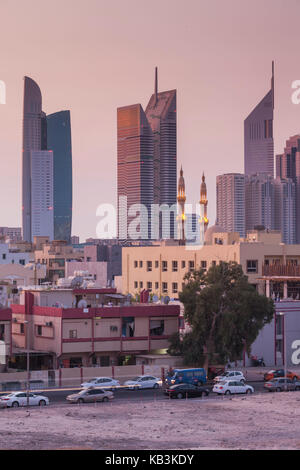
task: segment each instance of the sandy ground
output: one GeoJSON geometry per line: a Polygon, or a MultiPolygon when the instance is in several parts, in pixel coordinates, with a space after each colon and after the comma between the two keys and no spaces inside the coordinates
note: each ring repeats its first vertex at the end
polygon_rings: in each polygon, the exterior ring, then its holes
{"type": "Polygon", "coordinates": [[[24,409],[8,409],[0,410],[0,449],[70,449],[74,448],[116,450],[151,449],[149,450],[193,449],[300,449],[300,392],[283,392],[279,393],[208,400],[172,400],[131,403],[99,403],[95,405],[69,405],[40,408],[31,408],[29,413],[24,409]]]}

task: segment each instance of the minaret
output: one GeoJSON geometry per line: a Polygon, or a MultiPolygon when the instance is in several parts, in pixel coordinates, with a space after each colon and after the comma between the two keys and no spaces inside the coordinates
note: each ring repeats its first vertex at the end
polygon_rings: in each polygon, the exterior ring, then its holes
{"type": "Polygon", "coordinates": [[[204,222],[204,234],[206,230],[209,222],[209,221],[207,217],[207,207],[208,203],[207,196],[207,188],[206,186],[204,173],[203,172],[202,178],[202,182],[200,188],[200,207],[202,208],[200,222],[204,222]]]}
{"type": "Polygon", "coordinates": [[[177,235],[180,241],[183,242],[185,241],[185,233],[184,229],[185,221],[185,203],[186,199],[185,192],[185,182],[184,180],[182,167],[181,167],[179,180],[178,183],[178,193],[177,197],[178,205],[177,226],[177,235]]]}

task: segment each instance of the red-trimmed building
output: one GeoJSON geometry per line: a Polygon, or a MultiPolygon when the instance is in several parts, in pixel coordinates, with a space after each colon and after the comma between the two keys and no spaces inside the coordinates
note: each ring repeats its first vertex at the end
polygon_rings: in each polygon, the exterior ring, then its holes
{"type": "Polygon", "coordinates": [[[144,304],[78,308],[66,308],[35,305],[36,301],[34,292],[26,291],[24,305],[12,305],[12,334],[14,345],[19,351],[23,349],[25,354],[27,346],[36,356],[36,361],[33,368],[46,368],[86,366],[98,365],[103,366],[115,365],[135,362],[135,356],[147,353],[163,353],[169,346],[168,338],[178,330],[180,309],[178,305],[166,305],[144,304]],[[25,344],[29,337],[29,345],[25,344]]]}

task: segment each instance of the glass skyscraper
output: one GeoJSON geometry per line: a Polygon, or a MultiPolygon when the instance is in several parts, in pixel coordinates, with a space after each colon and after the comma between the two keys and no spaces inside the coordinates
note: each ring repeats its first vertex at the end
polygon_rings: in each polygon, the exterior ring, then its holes
{"type": "Polygon", "coordinates": [[[47,115],[47,126],[46,130],[47,136],[47,149],[53,151],[53,173],[54,171],[53,186],[54,202],[53,206],[54,214],[54,240],[65,240],[70,243],[71,236],[72,214],[72,153],[71,134],[70,111],[66,110],[47,115]]]}

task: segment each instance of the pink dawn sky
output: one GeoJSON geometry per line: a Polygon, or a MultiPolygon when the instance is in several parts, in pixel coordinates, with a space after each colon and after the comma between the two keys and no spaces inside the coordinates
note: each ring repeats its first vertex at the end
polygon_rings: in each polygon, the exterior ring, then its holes
{"type": "Polygon", "coordinates": [[[28,75],[40,85],[43,98],[43,109],[47,114],[66,109],[71,109],[73,156],[73,233],[81,236],[81,240],[96,235],[96,208],[101,203],[116,203],[116,171],[117,149],[116,108],[140,102],[145,109],[154,87],[154,67],[159,66],[159,91],[177,88],[178,144],[178,170],[183,165],[188,203],[199,201],[201,176],[204,170],[207,181],[209,205],[207,211],[212,224],[215,219],[215,187],[216,175],[228,172],[243,172],[243,120],[269,89],[271,76],[271,60],[275,60],[275,153],[280,153],[288,137],[300,132],[300,106],[291,103],[291,83],[300,78],[300,0],[151,0],[83,0],[0,0],[0,40],[1,58],[0,77],[7,85],[7,105],[0,105],[0,157],[1,161],[0,210],[0,226],[21,226],[21,175],[23,76],[28,75]]]}

